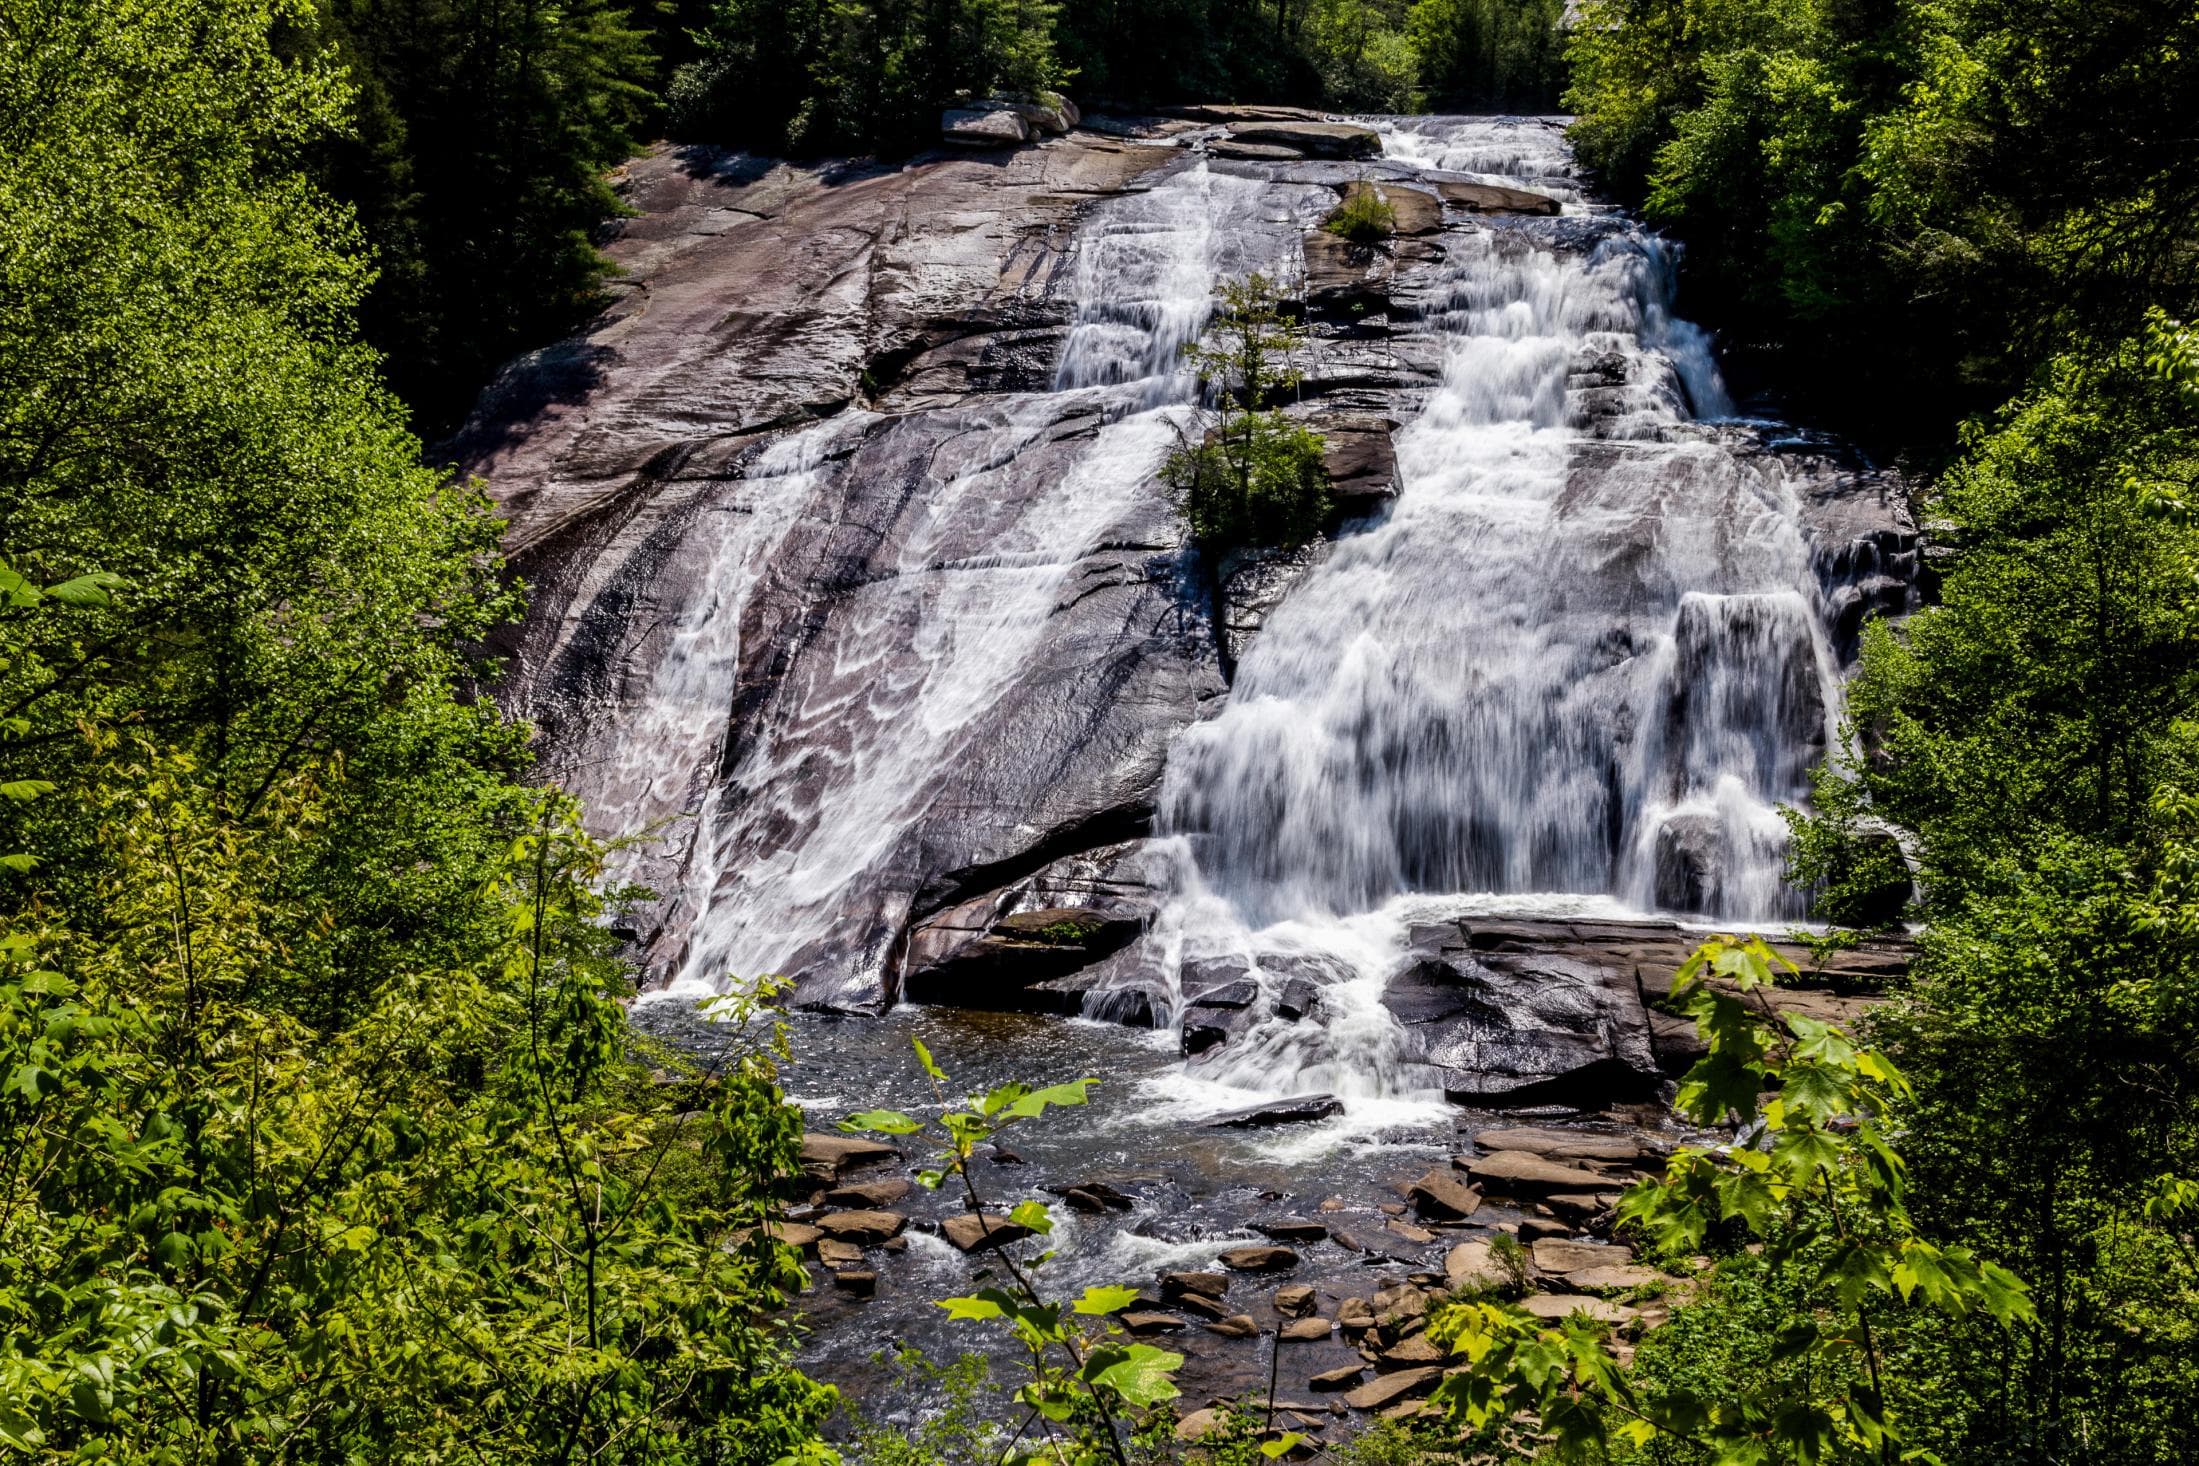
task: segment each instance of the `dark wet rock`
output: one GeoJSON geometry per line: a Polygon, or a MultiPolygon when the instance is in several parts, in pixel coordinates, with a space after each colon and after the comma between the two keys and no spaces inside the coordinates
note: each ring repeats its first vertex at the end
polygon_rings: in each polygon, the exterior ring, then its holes
{"type": "MultiPolygon", "coordinates": [[[[1189,1003],[1194,1006],[1222,1009],[1245,1009],[1257,1002],[1261,991],[1257,981],[1249,977],[1241,977],[1211,985],[1216,968],[1213,963],[1193,963],[1185,966],[1185,989],[1189,1003]]],[[[1248,970],[1240,966],[1234,970],[1241,972],[1248,970]]]]}
{"type": "Polygon", "coordinates": [[[965,1253],[988,1248],[997,1248],[1033,1235],[1031,1229],[1002,1216],[971,1213],[948,1217],[941,1224],[941,1233],[957,1249],[965,1253]]]}
{"type": "Polygon", "coordinates": [[[882,1161],[902,1159],[902,1153],[892,1146],[858,1137],[805,1132],[800,1141],[799,1162],[805,1176],[818,1180],[835,1181],[846,1171],[882,1161]]]}
{"type": "Polygon", "coordinates": [[[1612,1190],[1592,1193],[1554,1192],[1544,1197],[1544,1204],[1561,1217],[1577,1226],[1597,1230],[1608,1230],[1611,1214],[1620,1200],[1620,1192],[1612,1190]]]}
{"type": "Polygon", "coordinates": [[[1364,1365],[1350,1365],[1310,1376],[1307,1382],[1309,1389],[1321,1392],[1331,1392],[1347,1390],[1355,1387],[1362,1381],[1364,1374],[1364,1365]]]}
{"type": "Polygon", "coordinates": [[[1276,1245],[1268,1246],[1252,1245],[1233,1248],[1221,1253],[1218,1260],[1224,1267],[1233,1271],[1253,1273],[1283,1271],[1297,1266],[1300,1260],[1298,1253],[1288,1247],[1276,1245]]]}
{"type": "Polygon", "coordinates": [[[1527,1217],[1520,1222],[1517,1236],[1523,1244],[1530,1243],[1547,1238],[1570,1238],[1575,1230],[1568,1225],[1551,1218],[1537,1217],[1527,1217]]]}
{"type": "Polygon", "coordinates": [[[908,1219],[901,1214],[882,1210],[861,1210],[828,1213],[816,1223],[828,1235],[859,1243],[881,1243],[905,1230],[908,1219]]]}
{"type": "Polygon", "coordinates": [[[898,1179],[887,1179],[839,1187],[827,1193],[825,1201],[836,1207],[858,1210],[877,1210],[889,1208],[909,1195],[914,1188],[909,1181],[898,1179]]]}
{"type": "Polygon", "coordinates": [[[1348,322],[1370,314],[1379,314],[1387,309],[1398,262],[1393,251],[1383,244],[1352,241],[1319,228],[1305,235],[1304,255],[1306,304],[1321,315],[1348,322]]]}
{"type": "Polygon", "coordinates": [[[1252,1224],[1254,1230],[1275,1241],[1312,1243],[1327,1240],[1329,1228],[1323,1223],[1296,1218],[1284,1218],[1265,1221],[1257,1221],[1252,1224]]]}
{"type": "Polygon", "coordinates": [[[1222,653],[1225,676],[1234,677],[1235,666],[1269,616],[1300,578],[1327,555],[1330,546],[1325,540],[1292,547],[1252,546],[1231,549],[1222,556],[1215,570],[1216,639],[1222,653]]]}
{"type": "Polygon", "coordinates": [[[1436,184],[1437,190],[1445,202],[1470,213],[1555,216],[1561,212],[1562,206],[1558,199],[1526,190],[1485,183],[1447,181],[1436,184]]]}
{"type": "Polygon", "coordinates": [[[911,1001],[948,1001],[984,1007],[1016,1007],[1021,996],[1049,982],[1085,969],[1129,945],[1144,931],[1144,911],[1073,906],[1011,912],[995,920],[985,934],[959,944],[946,957],[907,969],[903,992],[911,1001]]]}
{"type": "Polygon", "coordinates": [[[995,1166],[1019,1166],[1027,1163],[1024,1157],[1014,1151],[995,1145],[988,1150],[988,1158],[995,1166]]]}
{"type": "Polygon", "coordinates": [[[874,1296],[878,1285],[878,1275],[875,1270],[864,1268],[844,1268],[833,1271],[834,1287],[855,1297],[866,1298],[874,1296]]]}
{"type": "Polygon", "coordinates": [[[1165,1299],[1169,1306],[1205,1319],[1216,1320],[1229,1316],[1231,1310],[1219,1300],[1199,1293],[1185,1293],[1165,1299]]]}
{"type": "Polygon", "coordinates": [[[1118,1188],[1101,1181],[1087,1180],[1068,1186],[1049,1186],[1043,1189],[1060,1196],[1079,1211],[1095,1212],[1103,1210],[1128,1211],[1135,1207],[1135,1198],[1118,1188]]]}
{"type": "Polygon", "coordinates": [[[1361,124],[1296,120],[1249,120],[1228,123],[1230,135],[1237,143],[1273,146],[1292,150],[1299,157],[1326,158],[1376,158],[1383,152],[1379,133],[1361,124]]]}
{"type": "Polygon", "coordinates": [[[1344,1396],[1345,1403],[1354,1409],[1366,1411],[1378,1410],[1417,1396],[1431,1393],[1443,1378],[1443,1368],[1431,1366],[1381,1375],[1371,1381],[1354,1389],[1344,1396]]]}
{"type": "Polygon", "coordinates": [[[1343,1106],[1333,1095],[1313,1094],[1293,1097],[1219,1115],[1206,1123],[1212,1128],[1262,1128],[1321,1120],[1340,1112],[1343,1106]]]}
{"type": "Polygon", "coordinates": [[[1443,1220],[1462,1220],[1473,1215],[1482,1203],[1481,1194],[1463,1181],[1455,1172],[1447,1168],[1437,1167],[1426,1172],[1409,1186],[1407,1195],[1421,1215],[1443,1220]]]}
{"type": "Polygon", "coordinates": [[[1607,1183],[1601,1175],[1524,1151],[1501,1151],[1470,1159],[1467,1164],[1468,1174],[1491,1193],[1508,1196],[1533,1195],[1597,1187],[1607,1183]]]}
{"type": "Polygon", "coordinates": [[[1160,1274],[1158,1278],[1165,1296],[1179,1297],[1189,1293],[1219,1299],[1226,1295],[1230,1280],[1224,1273],[1204,1271],[1175,1271],[1160,1274]]]}
{"type": "Polygon", "coordinates": [[[1392,436],[1398,423],[1387,416],[1326,414],[1315,416],[1310,422],[1328,441],[1323,465],[1329,477],[1331,496],[1341,517],[1372,513],[1397,494],[1398,471],[1392,436]]]}
{"type": "Polygon", "coordinates": [[[1305,978],[1293,978],[1286,982],[1277,997],[1275,1007],[1278,1016],[1290,1021],[1299,1021],[1317,1017],[1321,1010],[1321,988],[1305,978]]]}

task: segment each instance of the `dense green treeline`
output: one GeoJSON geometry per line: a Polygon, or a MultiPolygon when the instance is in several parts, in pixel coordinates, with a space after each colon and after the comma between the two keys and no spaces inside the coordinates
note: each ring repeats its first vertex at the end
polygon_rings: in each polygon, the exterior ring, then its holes
{"type": "Polygon", "coordinates": [[[2194,786],[2199,770],[2199,536],[2189,503],[2199,476],[2199,396],[2188,320],[2198,305],[2199,160],[2184,125],[2199,85],[2199,13],[2188,6],[2022,0],[1598,0],[1584,9],[1571,41],[1576,145],[1608,185],[1686,242],[1686,307],[1817,410],[1912,458],[1933,544],[1933,605],[1900,627],[1871,626],[1851,700],[1852,741],[1800,832],[1800,873],[1817,883],[1820,916],[1870,921],[1896,833],[1918,868],[1922,947],[1909,989],[1879,1019],[1880,1034],[1916,1086],[1902,1116],[1921,1226],[1999,1257],[2032,1284],[2038,1318],[2013,1332],[1956,1329],[1930,1343],[1934,1447],[1951,1461],[2174,1462],[2199,1451],[2199,1254],[2191,1245],[2199,1143],[2199,897],[2193,884],[2194,786]]]}
{"type": "Polygon", "coordinates": [[[779,1098],[764,1049],[724,1073],[652,1080],[623,1025],[624,973],[605,948],[600,862],[558,797],[525,786],[525,734],[472,695],[480,634],[517,612],[481,494],[427,468],[351,319],[368,284],[358,225],[308,174],[354,100],[336,70],[278,54],[274,38],[308,19],[297,7],[244,0],[10,0],[0,33],[0,574],[0,1456],[120,1462],[770,1460],[806,1437],[830,1395],[788,1370],[776,1325],[791,1257],[757,1227],[793,1160],[798,1118],[779,1098]]]}

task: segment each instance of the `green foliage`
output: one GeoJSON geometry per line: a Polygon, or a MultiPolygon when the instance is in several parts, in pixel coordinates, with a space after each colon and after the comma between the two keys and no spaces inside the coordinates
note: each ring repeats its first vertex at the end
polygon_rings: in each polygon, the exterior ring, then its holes
{"type": "Polygon", "coordinates": [[[1620,1206],[1621,1221],[1663,1252],[1689,1253],[1754,1237],[1762,1247],[1719,1269],[1774,1278],[1770,1308],[1756,1311],[1741,1342],[1749,1368],[1689,1377],[1632,1370],[1611,1350],[1601,1327],[1578,1315],[1553,1329],[1500,1304],[1467,1301],[1445,1308],[1431,1328],[1466,1364],[1439,1387],[1435,1397],[1466,1430],[1495,1443],[1527,1417],[1564,1459],[1597,1459],[1619,1442],[1638,1450],[1663,1441],[1693,1447],[1720,1461],[1891,1461],[1930,1435],[1932,1419],[1914,1423],[1896,1401],[1916,1394],[1897,1373],[1909,1359],[1895,1339],[1948,1326],[2006,1331],[2035,1317],[2025,1286],[2011,1273],[1964,1248],[1928,1241],[1910,1220],[1906,1171],[1886,1122],[1908,1098],[1908,1086],[1884,1055],[1861,1048],[1836,1028],[1791,1011],[1775,1022],[1757,1004],[1781,962],[1760,940],[1712,939],[1681,967],[1672,998],[1697,1024],[1709,1051],[1683,1081],[1676,1105],[1700,1126],[1743,1121],[1740,1144],[1675,1151],[1664,1176],[1631,1186],[1620,1206]]]}
{"type": "Polygon", "coordinates": [[[572,0],[552,6],[525,0],[407,0],[323,0],[293,44],[343,69],[354,92],[349,127],[315,145],[315,169],[330,192],[354,208],[373,258],[376,275],[360,306],[360,325],[424,436],[439,437],[457,428],[480,391],[506,359],[575,330],[604,300],[599,288],[609,270],[593,244],[600,226],[624,211],[604,174],[632,154],[654,109],[655,59],[636,10],[624,0],[572,0]]]}
{"type": "Polygon", "coordinates": [[[1056,6],[1042,0],[717,0],[703,31],[703,55],[676,74],[670,90],[670,125],[677,136],[812,153],[877,148],[903,152],[937,142],[938,112],[961,96],[1034,95],[1065,79],[1055,55],[1056,6]]]}
{"type": "MultiPolygon", "coordinates": [[[[1790,834],[1786,879],[1809,893],[1813,916],[1849,928],[1886,929],[1900,924],[1914,885],[1898,836],[1872,820],[1866,785],[1829,762],[1813,771],[1809,811],[1781,810],[1790,834]]],[[[1852,754],[1845,760],[1852,769],[1852,754]]]]}
{"type": "Polygon", "coordinates": [[[1358,243],[1373,243],[1393,236],[1396,229],[1396,210],[1378,188],[1361,185],[1350,190],[1343,199],[1324,219],[1321,227],[1335,235],[1358,243]]]}
{"type": "Polygon", "coordinates": [[[1210,329],[1211,343],[1194,343],[1185,351],[1204,384],[1221,402],[1197,444],[1187,442],[1166,459],[1160,476],[1176,497],[1197,541],[1212,550],[1244,545],[1298,545],[1318,534],[1330,510],[1324,439],[1271,405],[1301,380],[1292,360],[1305,341],[1303,325],[1284,314],[1274,284],[1258,273],[1222,286],[1222,305],[1210,329]]]}
{"type": "Polygon", "coordinates": [[[1781,372],[1886,444],[1940,447],[1951,423],[2006,396],[2068,343],[2132,334],[2151,305],[2189,316],[2195,304],[2187,242],[2199,207],[2199,162],[2163,123],[2199,98],[2199,16],[2142,6],[2090,6],[2063,0],[1775,0],[1591,0],[1569,35],[1576,147],[1609,188],[1685,237],[1695,310],[1745,346],[1781,352],[1781,372]],[[1873,370],[1854,374],[1847,363],[1866,354],[1873,370]]]}
{"type": "MultiPolygon", "coordinates": [[[[991,1249],[1009,1284],[939,1301],[953,1320],[1001,1325],[1026,1353],[1030,1375],[1015,1397],[1029,1411],[1007,1444],[1005,1460],[1045,1459],[1066,1466],[1103,1462],[1126,1466],[1141,1423],[1179,1393],[1173,1378],[1184,1356],[1129,1339],[1112,1318],[1137,1300],[1136,1288],[1091,1286],[1075,1301],[1049,1300],[1038,1289],[1037,1278],[1051,1251],[1021,1258],[1013,1241],[991,1249]],[[1035,1422],[1044,1439],[1022,1444],[1035,1422]]],[[[972,1214],[990,1231],[1003,1215],[980,1194],[970,1164],[979,1144],[995,1142],[1013,1126],[1040,1118],[1050,1107],[1083,1105],[1096,1080],[1088,1078],[1036,1090],[1017,1082],[965,1096],[957,1110],[946,1096],[947,1075],[920,1040],[915,1040],[915,1055],[937,1094],[941,1113],[924,1121],[896,1111],[870,1111],[851,1116],[840,1125],[844,1131],[923,1136],[936,1147],[936,1164],[918,1173],[927,1188],[959,1183],[972,1214]]],[[[1007,1210],[1005,1219],[1043,1238],[1054,1225],[1045,1204],[1028,1199],[1007,1210]]]]}
{"type": "Polygon", "coordinates": [[[1539,113],[1555,111],[1564,83],[1565,6],[1562,0],[1415,0],[1407,18],[1407,36],[1418,63],[1418,80],[1429,110],[1539,113]]]}

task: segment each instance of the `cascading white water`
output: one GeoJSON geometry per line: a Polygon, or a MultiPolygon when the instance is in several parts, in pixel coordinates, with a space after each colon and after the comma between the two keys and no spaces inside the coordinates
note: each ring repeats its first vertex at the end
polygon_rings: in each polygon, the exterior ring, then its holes
{"type": "MultiPolygon", "coordinates": [[[[1194,868],[1167,919],[1186,955],[1236,954],[1270,990],[1313,955],[1338,976],[1319,1037],[1282,1022],[1233,1040],[1203,1070],[1211,1080],[1263,1089],[1330,1087],[1342,1073],[1393,1086],[1378,980],[1400,960],[1406,916],[1461,903],[1518,910],[1671,909],[1745,923],[1795,914],[1798,900],[1780,881],[1785,835],[1775,805],[1800,798],[1840,695],[1794,494],[1695,423],[1732,413],[1703,333],[1670,315],[1671,262],[1658,239],[1618,216],[1582,217],[1576,204],[1565,218],[1508,220],[1446,236],[1443,289],[1426,325],[1443,337],[1443,377],[1421,413],[1396,434],[1400,493],[1384,516],[1339,540],[1275,610],[1241,662],[1227,707],[1177,740],[1163,790],[1163,828],[1185,838],[1194,868]]],[[[1569,167],[1557,129],[1534,121],[1451,120],[1387,125],[1390,157],[1548,192],[1569,167]]]]}
{"type": "MultiPolygon", "coordinates": [[[[956,410],[950,447],[927,456],[923,483],[909,485],[922,509],[891,573],[861,586],[776,696],[790,715],[737,756],[707,803],[684,894],[695,910],[689,947],[666,991],[676,995],[719,991],[730,974],[806,970],[805,954],[880,952],[879,933],[897,929],[912,894],[891,869],[902,840],[926,812],[939,770],[970,754],[963,744],[1023,665],[1057,604],[1067,576],[1146,495],[1197,383],[1181,369],[1181,347],[1203,329],[1218,278],[1253,267],[1240,228],[1262,204],[1263,184],[1194,165],[1099,210],[1078,243],[1072,325],[1051,393],[1002,395],[956,410]],[[1058,450],[1064,421],[1096,411],[1105,425],[1084,439],[1067,468],[1033,487],[1017,460],[1040,446],[1058,450]]],[[[878,991],[878,973],[854,970],[841,979],[852,998],[878,991]]]]}

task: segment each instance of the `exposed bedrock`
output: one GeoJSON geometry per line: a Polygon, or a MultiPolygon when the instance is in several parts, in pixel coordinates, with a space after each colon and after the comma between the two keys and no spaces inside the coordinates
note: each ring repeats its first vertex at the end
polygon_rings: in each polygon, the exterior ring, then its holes
{"type": "MultiPolygon", "coordinates": [[[[1224,706],[1237,664],[1305,575],[1407,493],[1395,443],[1445,378],[1461,261],[1593,256],[1620,232],[1600,215],[1539,216],[1556,198],[1390,159],[1228,160],[1203,154],[1195,120],[1188,149],[1086,128],[1027,147],[926,157],[908,165],[793,165],[704,149],[659,150],[625,169],[617,300],[590,332],[511,364],[451,451],[489,481],[534,603],[513,643],[509,701],[540,728],[547,773],[584,798],[602,834],[638,836],[625,873],[660,893],[628,918],[653,977],[703,985],[769,968],[798,976],[803,1003],[859,1008],[906,998],[1169,1023],[1183,1008],[1220,1047],[1253,1016],[1296,1022],[1322,1011],[1318,974],[1232,1009],[1224,980],[1188,990],[1148,932],[1176,879],[1165,843],[1148,841],[1173,739],[1224,706]],[[1257,268],[1304,284],[1314,336],[1295,413],[1326,434],[1338,512],[1332,535],[1303,550],[1200,563],[1155,472],[1192,400],[1174,365],[1213,281],[1257,268]],[[1363,185],[1402,201],[1399,239],[1350,248],[1314,227],[1347,191],[1363,185]]],[[[1796,500],[1842,657],[1865,616],[1906,608],[1917,556],[1898,482],[1790,432],[1647,412],[1685,389],[1649,356],[1589,350],[1561,372],[1573,486],[1557,507],[1601,526],[1609,548],[1564,607],[1568,619],[1608,622],[1612,663],[1625,659],[1643,546],[1666,532],[1659,504],[1682,493],[1796,500]]],[[[1625,986],[1561,944],[1539,976],[1417,952],[1397,1005],[1434,1055],[1485,1043],[1492,1084],[1524,1090],[1585,1069],[1630,1084],[1656,1036],[1625,986]],[[1506,1049],[1493,1029],[1469,1041],[1474,1014],[1505,1013],[1523,1034],[1506,1049]],[[1562,995],[1536,1008],[1523,993],[1537,982],[1562,995]]],[[[1217,113],[1243,145],[1359,150],[1364,127],[1217,113]]],[[[1696,859],[1679,830],[1668,861],[1674,905],[1716,904],[1715,851],[1696,859]]],[[[1782,646],[1793,625],[1732,612],[1710,641],[1782,646]]],[[[1762,713],[1815,755],[1806,688],[1762,713]]],[[[1665,736],[1688,736],[1683,706],[1665,736]]]]}

